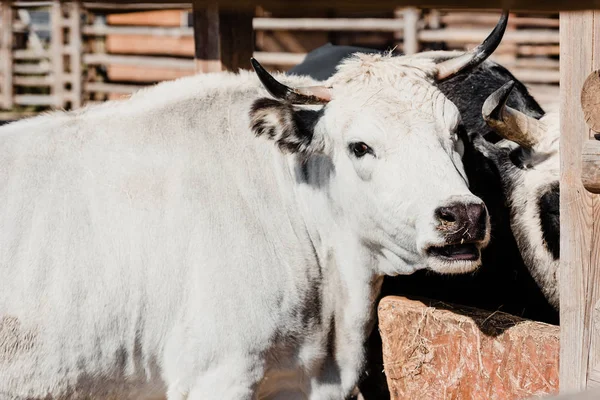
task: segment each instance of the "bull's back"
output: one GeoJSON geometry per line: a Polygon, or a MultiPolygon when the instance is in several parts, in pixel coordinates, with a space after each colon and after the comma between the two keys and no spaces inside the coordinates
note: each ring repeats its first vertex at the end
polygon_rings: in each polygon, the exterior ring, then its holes
{"type": "MultiPolygon", "coordinates": [[[[284,304],[281,289],[294,280],[284,262],[279,262],[292,245],[295,260],[302,261],[303,249],[293,248],[297,221],[291,221],[273,170],[277,167],[252,137],[235,140],[241,126],[234,126],[225,118],[192,122],[174,116],[164,121],[165,115],[148,115],[142,125],[139,118],[108,119],[61,116],[6,127],[0,130],[0,346],[0,369],[8,374],[0,380],[0,392],[36,396],[77,389],[79,394],[104,389],[109,381],[121,382],[127,376],[131,385],[112,385],[122,392],[146,382],[149,390],[160,389],[163,352],[174,332],[193,331],[207,343],[223,339],[223,332],[242,330],[250,343],[266,341],[279,322],[272,316],[284,311],[253,307],[251,312],[236,313],[241,303],[250,302],[284,304]],[[270,322],[253,332],[257,319],[270,322]]],[[[238,346],[240,339],[229,335],[238,346]]]]}

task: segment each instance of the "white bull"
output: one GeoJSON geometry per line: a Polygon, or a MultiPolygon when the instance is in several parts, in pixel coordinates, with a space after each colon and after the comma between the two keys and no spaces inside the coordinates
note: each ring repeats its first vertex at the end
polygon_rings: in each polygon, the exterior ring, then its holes
{"type": "MultiPolygon", "coordinates": [[[[504,14],[493,44],[486,42],[472,53],[436,65],[431,59],[358,55],[347,62],[325,87],[292,89],[279,83],[255,63],[261,82],[277,99],[268,98],[257,77],[248,73],[198,76],[161,84],[121,101],[73,113],[57,113],[7,125],[0,133],[0,398],[136,398],[167,395],[169,399],[344,398],[353,388],[363,365],[363,343],[372,326],[373,305],[383,275],[407,274],[426,267],[445,273],[468,272],[480,265],[479,251],[489,240],[489,222],[482,202],[468,191],[457,147],[458,110],[433,84],[488,56],[497,45],[507,22],[504,14]],[[293,104],[327,104],[323,107],[298,107],[293,104]]],[[[314,84],[308,78],[284,78],[299,87],[314,84]]]]}

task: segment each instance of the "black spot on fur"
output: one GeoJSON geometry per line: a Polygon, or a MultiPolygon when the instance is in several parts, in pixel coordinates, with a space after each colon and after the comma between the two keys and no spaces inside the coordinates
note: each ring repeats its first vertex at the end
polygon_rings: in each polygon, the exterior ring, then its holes
{"type": "Polygon", "coordinates": [[[560,220],[559,195],[560,197],[559,183],[557,182],[551,186],[549,190],[542,195],[539,200],[540,218],[543,235],[545,241],[548,249],[552,254],[555,260],[560,258],[560,220]]]}
{"type": "Polygon", "coordinates": [[[314,134],[314,128],[323,112],[322,110],[318,111],[300,109],[296,110],[292,104],[268,98],[262,98],[255,101],[250,109],[251,128],[256,136],[264,136],[275,141],[279,148],[285,152],[296,153],[308,153],[316,150],[311,145],[314,134]]]}

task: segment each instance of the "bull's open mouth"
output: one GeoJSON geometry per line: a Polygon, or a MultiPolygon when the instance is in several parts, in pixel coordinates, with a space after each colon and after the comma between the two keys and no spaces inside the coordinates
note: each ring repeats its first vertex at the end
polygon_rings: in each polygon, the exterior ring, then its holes
{"type": "Polygon", "coordinates": [[[437,247],[430,247],[427,251],[429,256],[437,257],[449,261],[477,261],[480,257],[480,251],[476,245],[472,243],[466,244],[456,244],[437,247]]]}

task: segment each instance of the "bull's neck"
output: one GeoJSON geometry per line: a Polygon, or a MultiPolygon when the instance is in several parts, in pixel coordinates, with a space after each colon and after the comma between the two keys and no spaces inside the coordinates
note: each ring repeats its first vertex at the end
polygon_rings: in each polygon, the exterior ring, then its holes
{"type": "Polygon", "coordinates": [[[375,273],[374,257],[353,230],[344,225],[343,218],[335,214],[329,194],[331,179],[335,179],[333,170],[325,158],[311,159],[303,163],[291,156],[285,162],[289,168],[290,182],[297,208],[316,254],[322,278],[321,296],[322,306],[322,320],[330,324],[330,335],[335,353],[331,355],[336,361],[335,365],[350,367],[339,371],[342,382],[349,384],[359,377],[354,375],[360,371],[364,360],[364,344],[373,326],[377,298],[379,294],[383,277],[375,273]]]}

